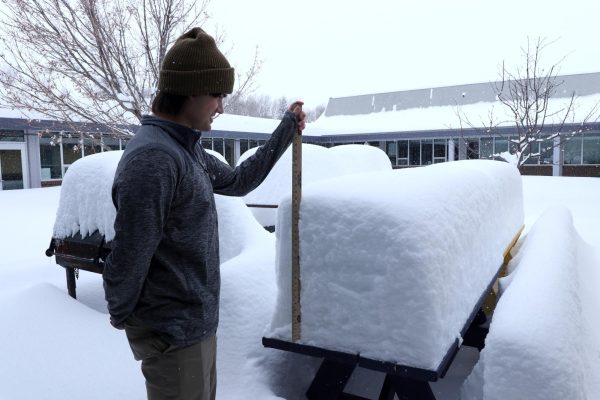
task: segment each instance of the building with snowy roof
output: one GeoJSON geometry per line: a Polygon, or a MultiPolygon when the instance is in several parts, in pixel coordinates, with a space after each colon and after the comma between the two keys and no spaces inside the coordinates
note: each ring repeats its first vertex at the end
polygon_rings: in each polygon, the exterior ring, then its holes
{"type": "MultiPolygon", "coordinates": [[[[312,124],[310,134],[318,136],[317,142],[327,145],[350,143],[366,143],[377,146],[386,152],[395,167],[417,166],[460,159],[487,158],[513,149],[516,144],[516,127],[507,107],[498,100],[497,95],[501,82],[480,83],[335,98],[330,99],[323,116],[312,124]]],[[[568,139],[557,145],[553,143],[532,143],[531,153],[540,155],[529,158],[520,170],[523,174],[586,176],[600,176],[600,126],[598,122],[600,99],[600,73],[557,76],[557,82],[562,82],[549,104],[549,116],[542,130],[542,136],[559,132],[568,139]],[[575,94],[573,110],[564,126],[561,118],[565,113],[560,111],[567,108],[573,94],[575,94]]]]}
{"type": "MultiPolygon", "coordinates": [[[[413,167],[462,159],[492,158],[501,153],[513,150],[516,138],[516,128],[507,108],[497,100],[498,81],[334,98],[330,99],[322,116],[304,131],[303,141],[328,147],[352,143],[366,144],[378,147],[385,151],[395,168],[413,167]]],[[[70,165],[76,160],[91,153],[122,149],[126,146],[128,135],[114,134],[106,127],[90,124],[64,123],[37,118],[28,118],[18,111],[0,108],[0,188],[11,189],[58,185],[70,165]]],[[[567,106],[572,94],[576,95],[573,111],[565,125],[556,117],[549,117],[541,133],[549,136],[559,129],[569,140],[549,143],[537,142],[531,144],[531,155],[520,169],[523,174],[580,176],[600,176],[600,124],[598,118],[600,99],[600,72],[556,77],[562,83],[548,105],[551,109],[559,111],[567,106]]],[[[246,150],[264,143],[278,124],[276,120],[224,114],[215,120],[212,131],[202,134],[202,145],[219,152],[233,165],[246,150]]]]}

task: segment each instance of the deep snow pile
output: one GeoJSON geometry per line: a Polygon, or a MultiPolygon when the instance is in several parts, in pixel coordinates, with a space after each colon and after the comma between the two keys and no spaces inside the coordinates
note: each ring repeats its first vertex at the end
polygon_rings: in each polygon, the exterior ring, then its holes
{"type": "MultiPolygon", "coordinates": [[[[122,151],[113,151],[90,155],[78,160],[69,167],[62,184],[60,200],[54,227],[54,238],[65,238],[79,232],[85,237],[97,230],[109,241],[113,239],[115,234],[113,225],[116,213],[111,196],[112,183],[118,163],[123,153],[122,151]]],[[[246,247],[251,247],[253,242],[262,240],[269,235],[256,222],[252,215],[247,209],[241,199],[237,198],[215,195],[219,223],[219,233],[221,262],[225,262],[240,253],[246,247]]],[[[211,150],[206,151],[215,156],[225,163],[225,159],[218,153],[211,150]]]]}
{"type": "MultiPolygon", "coordinates": [[[[300,219],[302,337],[301,342],[326,348],[360,354],[367,357],[435,370],[459,334],[474,306],[502,263],[504,251],[523,223],[521,178],[516,168],[504,162],[472,160],[440,164],[428,167],[348,176],[304,186],[300,219]]],[[[291,268],[290,229],[291,200],[287,199],[280,206],[277,230],[277,265],[279,293],[276,312],[268,335],[289,340],[291,328],[290,273],[291,268]]]]}
{"type": "Polygon", "coordinates": [[[594,249],[588,246],[580,237],[574,226],[570,210],[561,207],[552,209],[541,216],[527,235],[510,266],[514,271],[502,281],[503,293],[496,308],[481,358],[474,371],[463,387],[462,400],[476,400],[525,399],[530,400],[597,399],[600,393],[600,323],[597,317],[598,306],[600,302],[598,268],[600,264],[594,249]]]}
{"type": "MultiPolygon", "coordinates": [[[[311,183],[346,175],[362,172],[388,171],[392,169],[391,163],[385,152],[378,148],[367,145],[344,145],[330,148],[309,144],[302,144],[302,182],[303,186],[311,183]]],[[[245,204],[278,205],[283,199],[291,194],[292,154],[291,145],[277,163],[263,183],[256,189],[244,197],[245,204]]],[[[253,208],[252,212],[263,226],[276,225],[277,210],[253,208]]],[[[244,153],[239,159],[238,165],[256,152],[257,148],[253,148],[244,153]]]]}

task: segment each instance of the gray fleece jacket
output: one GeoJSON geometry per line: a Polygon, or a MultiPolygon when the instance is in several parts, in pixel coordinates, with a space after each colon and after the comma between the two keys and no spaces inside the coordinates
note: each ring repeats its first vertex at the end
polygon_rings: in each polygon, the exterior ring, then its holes
{"type": "Polygon", "coordinates": [[[105,263],[103,275],[105,293],[112,325],[121,329],[126,319],[133,315],[142,323],[155,331],[170,344],[181,346],[191,345],[215,334],[218,322],[220,281],[218,229],[214,193],[232,196],[242,196],[254,189],[261,183],[292,141],[297,124],[294,114],[288,111],[268,142],[238,167],[232,168],[207,153],[201,145],[199,132],[175,123],[149,116],[143,117],[141,127],[129,143],[117,168],[112,191],[113,202],[117,210],[112,250],[105,263]]]}

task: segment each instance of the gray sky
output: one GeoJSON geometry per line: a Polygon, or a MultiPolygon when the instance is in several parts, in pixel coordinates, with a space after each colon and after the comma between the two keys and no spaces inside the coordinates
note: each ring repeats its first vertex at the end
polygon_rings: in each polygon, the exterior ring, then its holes
{"type": "Polygon", "coordinates": [[[520,47],[526,45],[528,38],[546,37],[551,43],[543,53],[542,64],[550,66],[565,57],[561,64],[561,73],[600,72],[600,48],[598,41],[600,26],[600,0],[543,0],[412,0],[371,0],[367,1],[335,0],[311,0],[282,2],[277,0],[213,0],[211,6],[212,18],[226,31],[228,39],[234,46],[228,58],[241,71],[250,63],[256,44],[265,63],[258,80],[258,93],[272,96],[304,99],[309,107],[324,104],[332,97],[457,84],[491,81],[498,78],[498,66],[504,59],[509,66],[518,65],[521,54],[520,47]]]}

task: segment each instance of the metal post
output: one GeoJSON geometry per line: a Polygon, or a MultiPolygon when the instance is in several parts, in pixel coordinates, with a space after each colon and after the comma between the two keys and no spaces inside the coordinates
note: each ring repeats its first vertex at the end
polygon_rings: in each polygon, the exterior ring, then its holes
{"type": "Polygon", "coordinates": [[[563,166],[564,158],[563,147],[561,143],[561,138],[560,134],[554,138],[553,143],[553,164],[552,166],[553,176],[563,176],[563,166]]]}
{"type": "Polygon", "coordinates": [[[301,336],[301,316],[300,293],[300,253],[299,230],[300,207],[301,197],[301,183],[302,179],[301,175],[302,165],[302,139],[301,132],[298,128],[294,136],[292,147],[292,158],[293,162],[292,169],[292,262],[292,341],[295,342],[299,341],[301,336]]]}

